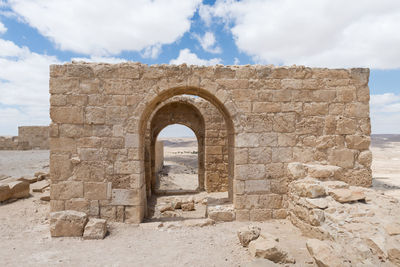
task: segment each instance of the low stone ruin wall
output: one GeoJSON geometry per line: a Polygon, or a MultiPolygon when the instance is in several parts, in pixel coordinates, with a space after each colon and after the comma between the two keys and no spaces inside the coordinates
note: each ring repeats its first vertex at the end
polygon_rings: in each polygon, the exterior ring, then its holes
{"type": "Polygon", "coordinates": [[[155,145],[155,151],[156,149],[155,156],[155,171],[158,172],[162,170],[164,163],[164,142],[162,141],[157,141],[155,145]]]}
{"type": "Polygon", "coordinates": [[[0,136],[0,150],[27,150],[36,149],[49,150],[49,126],[19,126],[18,129],[18,136],[0,136]]]}

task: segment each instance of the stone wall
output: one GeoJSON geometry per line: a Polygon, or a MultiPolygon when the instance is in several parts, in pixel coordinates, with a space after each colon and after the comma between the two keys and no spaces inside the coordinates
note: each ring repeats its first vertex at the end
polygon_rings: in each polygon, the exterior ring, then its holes
{"type": "Polygon", "coordinates": [[[62,65],[53,65],[50,70],[51,116],[50,136],[51,210],[75,209],[87,211],[89,215],[125,222],[140,222],[143,218],[146,208],[145,163],[145,138],[148,121],[159,104],[177,95],[198,95],[217,108],[225,120],[228,145],[228,191],[236,212],[236,220],[263,220],[271,218],[281,218],[286,212],[285,201],[288,185],[292,178],[287,172],[287,167],[290,162],[315,163],[340,167],[342,171],[334,179],[342,180],[352,185],[371,186],[369,151],[370,135],[368,69],[330,69],[308,68],[302,66],[284,67],[262,66],[222,66],[202,67],[181,65],[177,66],[149,66],[137,63],[107,64],[85,63],[70,63],[62,65]],[[118,181],[124,181],[122,189],[118,181]]]}
{"type": "Polygon", "coordinates": [[[49,149],[49,126],[19,126],[18,129],[18,136],[6,137],[0,137],[0,150],[22,150],[41,149],[45,150],[49,149]]]}
{"type": "Polygon", "coordinates": [[[164,163],[164,142],[162,141],[157,141],[155,145],[155,168],[156,172],[158,172],[162,170],[164,163]]]}

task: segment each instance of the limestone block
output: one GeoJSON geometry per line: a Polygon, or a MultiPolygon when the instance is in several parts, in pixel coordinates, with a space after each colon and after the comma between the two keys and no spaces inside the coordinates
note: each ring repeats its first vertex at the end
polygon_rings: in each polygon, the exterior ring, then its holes
{"type": "Polygon", "coordinates": [[[50,198],[50,212],[54,212],[61,211],[65,210],[65,201],[63,200],[51,200],[50,198]]]}
{"type": "Polygon", "coordinates": [[[399,239],[389,238],[387,242],[386,246],[388,257],[391,262],[397,266],[399,266],[400,264],[400,243],[399,239]]]}
{"type": "Polygon", "coordinates": [[[372,152],[368,150],[369,151],[364,151],[359,154],[358,158],[358,162],[368,168],[372,167],[371,166],[372,160],[372,152]]]}
{"type": "Polygon", "coordinates": [[[269,192],[270,190],[270,183],[268,180],[262,179],[264,180],[246,180],[245,183],[245,192],[248,193],[262,193],[269,192]]]}
{"type": "Polygon", "coordinates": [[[290,174],[296,179],[303,178],[306,176],[306,172],[304,164],[297,162],[290,162],[287,167],[289,174],[290,174]]]}
{"type": "Polygon", "coordinates": [[[139,146],[139,135],[137,134],[126,134],[125,137],[125,147],[128,148],[138,148],[139,146]]]}
{"type": "Polygon", "coordinates": [[[106,220],[102,219],[92,218],[90,218],[86,225],[84,229],[83,238],[86,239],[103,239],[106,235],[107,231],[107,227],[106,220]]]}
{"type": "Polygon", "coordinates": [[[53,122],[58,123],[80,124],[84,123],[83,108],[79,107],[53,107],[53,105],[50,109],[50,116],[53,122]]]}
{"type": "Polygon", "coordinates": [[[125,209],[125,222],[128,223],[132,223],[136,224],[141,222],[143,220],[144,214],[144,207],[142,206],[126,206],[125,209]]]}
{"type": "Polygon", "coordinates": [[[50,187],[50,196],[52,200],[67,200],[73,198],[83,198],[84,194],[83,193],[83,183],[81,182],[70,181],[66,182],[62,182],[55,184],[51,184],[50,187]]]}
{"type": "Polygon", "coordinates": [[[329,108],[328,103],[305,103],[303,109],[304,115],[309,116],[325,115],[329,113],[328,112],[329,108]]]}
{"type": "Polygon", "coordinates": [[[366,197],[364,193],[361,191],[349,189],[333,189],[329,191],[329,195],[333,197],[337,202],[344,203],[359,201],[364,201],[366,197]]]}
{"type": "Polygon", "coordinates": [[[108,199],[107,191],[108,187],[108,183],[100,182],[85,182],[84,185],[84,195],[86,199],[93,200],[104,200],[108,199]]]}
{"type": "Polygon", "coordinates": [[[328,178],[332,178],[335,177],[336,173],[340,172],[341,170],[341,168],[337,166],[328,165],[312,164],[306,164],[307,169],[308,173],[309,176],[315,178],[323,180],[328,178]]]}
{"type": "Polygon", "coordinates": [[[86,214],[82,212],[66,210],[67,211],[51,212],[50,215],[50,232],[52,237],[81,237],[88,219],[86,214]]]}
{"type": "Polygon", "coordinates": [[[50,157],[50,176],[53,181],[65,180],[72,176],[72,165],[68,154],[51,154],[50,157]]]}
{"type": "Polygon", "coordinates": [[[0,184],[0,202],[2,201],[9,200],[7,199],[11,198],[12,194],[10,188],[8,184],[0,184]]]}
{"type": "Polygon", "coordinates": [[[72,198],[74,199],[66,200],[65,203],[65,210],[73,210],[86,213],[87,214],[89,214],[89,200],[81,198],[72,198]]]}
{"type": "Polygon", "coordinates": [[[272,210],[270,209],[262,209],[256,208],[258,209],[254,209],[250,210],[250,221],[266,221],[272,219],[272,210]]]}
{"type": "Polygon", "coordinates": [[[336,133],[339,134],[355,134],[355,131],[356,133],[358,123],[353,119],[342,117],[341,117],[337,120],[336,133]]]}
{"type": "Polygon", "coordinates": [[[112,189],[111,202],[112,205],[125,205],[130,206],[139,205],[140,203],[140,198],[139,191],[135,189],[112,189]]]}
{"type": "Polygon", "coordinates": [[[343,261],[340,260],[340,253],[337,253],[332,246],[331,246],[325,242],[321,241],[317,239],[309,239],[306,243],[307,249],[318,267],[339,267],[343,266],[343,261]]]}
{"type": "Polygon", "coordinates": [[[25,176],[18,178],[18,181],[21,181],[26,182],[30,184],[35,183],[38,181],[37,177],[30,177],[25,176]]]}
{"type": "Polygon", "coordinates": [[[47,180],[44,180],[34,183],[30,186],[33,192],[42,192],[51,185],[49,183],[47,180]]]}
{"type": "Polygon", "coordinates": [[[122,162],[118,161],[114,163],[114,169],[116,174],[139,174],[140,172],[140,161],[130,161],[122,162]]]}
{"type": "Polygon", "coordinates": [[[352,149],[365,150],[369,149],[370,143],[370,137],[368,136],[349,135],[348,135],[346,137],[346,143],[348,148],[352,149]]]}
{"type": "Polygon", "coordinates": [[[237,179],[241,180],[258,179],[263,179],[265,175],[265,166],[262,164],[248,164],[244,165],[239,165],[235,166],[235,176],[237,176],[237,179]]]}
{"type": "Polygon", "coordinates": [[[195,210],[195,207],[194,202],[190,202],[186,203],[182,203],[181,206],[182,211],[191,211],[195,210]]]}
{"type": "Polygon", "coordinates": [[[85,122],[88,124],[104,124],[105,122],[106,113],[104,108],[98,107],[86,107],[85,112],[85,122]]]}
{"type": "Polygon", "coordinates": [[[291,191],[295,194],[301,197],[314,198],[322,197],[326,196],[326,192],[324,187],[316,180],[308,178],[300,180],[291,183],[289,186],[291,191]]]}
{"type": "Polygon", "coordinates": [[[8,183],[10,190],[11,194],[11,198],[19,199],[20,198],[25,198],[30,196],[30,184],[26,182],[21,181],[17,181],[8,183]]]}
{"type": "Polygon", "coordinates": [[[284,113],[278,114],[274,116],[273,129],[276,132],[283,133],[287,133],[294,132],[295,130],[296,117],[295,113],[291,113],[287,112],[289,113],[284,113]]]}
{"type": "Polygon", "coordinates": [[[272,162],[291,162],[293,159],[293,149],[290,147],[280,147],[276,148],[273,148],[272,151],[272,162]]]}
{"type": "Polygon", "coordinates": [[[258,238],[260,234],[261,230],[261,228],[256,226],[251,225],[241,228],[237,231],[237,235],[241,244],[243,247],[247,247],[248,246],[250,242],[258,238]]]}
{"type": "Polygon", "coordinates": [[[218,205],[214,206],[207,206],[207,217],[217,222],[224,221],[234,221],[235,219],[235,211],[233,207],[225,205],[218,205]]]}
{"type": "Polygon", "coordinates": [[[333,149],[329,152],[328,159],[330,164],[340,166],[338,167],[347,168],[352,168],[354,165],[354,159],[355,155],[354,151],[347,149],[333,149]]]}

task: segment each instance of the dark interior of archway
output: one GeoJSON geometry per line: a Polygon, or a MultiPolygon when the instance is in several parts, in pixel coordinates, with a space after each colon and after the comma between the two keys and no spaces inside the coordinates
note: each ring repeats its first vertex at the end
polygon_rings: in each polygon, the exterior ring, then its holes
{"type": "Polygon", "coordinates": [[[156,167],[156,181],[154,190],[156,194],[164,193],[164,194],[168,193],[172,194],[176,193],[195,192],[198,188],[199,184],[198,173],[199,164],[198,155],[198,142],[195,134],[191,129],[183,125],[178,124],[174,124],[166,127],[161,131],[157,138],[158,141],[163,143],[163,151],[155,150],[155,158],[162,162],[162,165],[156,167]],[[161,161],[161,156],[163,156],[163,160],[161,161]],[[162,153],[164,155],[158,155],[162,153]]]}

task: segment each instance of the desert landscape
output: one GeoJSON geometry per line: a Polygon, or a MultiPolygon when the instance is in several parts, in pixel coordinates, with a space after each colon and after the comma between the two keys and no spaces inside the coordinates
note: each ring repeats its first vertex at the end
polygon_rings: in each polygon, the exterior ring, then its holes
{"type": "MultiPolygon", "coordinates": [[[[212,223],[205,220],[205,208],[201,208],[201,201],[214,196],[203,193],[194,196],[196,208],[194,213],[182,211],[178,216],[155,216],[140,224],[109,223],[108,236],[103,240],[83,240],[79,238],[51,238],[49,231],[49,202],[40,199],[48,193],[48,188],[40,192],[32,192],[30,197],[0,204],[0,232],[2,239],[0,246],[0,256],[3,266],[75,266],[80,265],[95,266],[171,266],[171,262],[176,266],[273,266],[271,262],[261,259],[253,259],[247,248],[243,248],[237,236],[237,231],[248,225],[260,227],[262,232],[278,237],[280,245],[295,262],[281,263],[286,266],[314,266],[314,262],[306,247],[307,237],[288,220],[271,220],[264,222],[235,222],[212,223]]],[[[195,188],[197,167],[197,143],[195,139],[175,139],[165,139],[164,165],[160,186],[165,189],[195,188]]],[[[371,147],[373,154],[373,191],[400,199],[400,135],[373,135],[371,147]]],[[[45,150],[31,150],[27,151],[0,151],[0,170],[2,182],[26,176],[32,176],[36,172],[48,172],[49,164],[48,160],[49,152],[45,150]]],[[[394,266],[389,262],[382,262],[380,266],[394,266]]]]}

